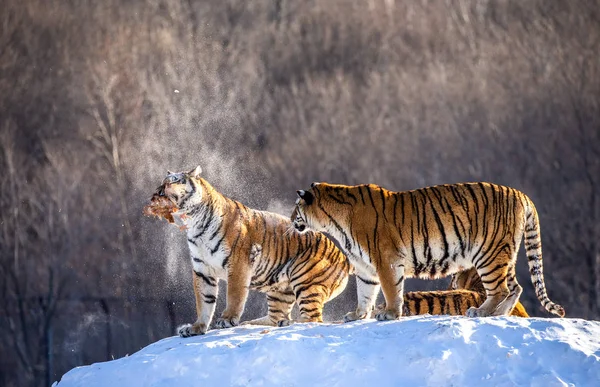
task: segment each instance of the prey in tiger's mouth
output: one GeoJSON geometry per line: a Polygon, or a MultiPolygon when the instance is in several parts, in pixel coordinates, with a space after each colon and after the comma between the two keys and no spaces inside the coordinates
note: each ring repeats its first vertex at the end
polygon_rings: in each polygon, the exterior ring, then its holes
{"type": "MultiPolygon", "coordinates": [[[[174,216],[179,210],[179,209],[172,199],[166,196],[164,192],[164,185],[161,185],[153,195],[150,200],[150,203],[143,207],[142,213],[147,216],[152,216],[166,219],[168,223],[176,224],[174,216]]],[[[183,220],[185,217],[185,213],[178,216],[183,220]]],[[[185,229],[185,226],[180,226],[180,228],[185,229]]]]}

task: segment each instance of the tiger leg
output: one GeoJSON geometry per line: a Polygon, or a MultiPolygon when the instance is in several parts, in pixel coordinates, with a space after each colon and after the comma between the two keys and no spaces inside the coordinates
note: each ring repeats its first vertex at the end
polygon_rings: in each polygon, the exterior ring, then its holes
{"type": "MultiPolygon", "coordinates": [[[[299,317],[297,321],[302,323],[309,322],[323,322],[322,313],[324,304],[328,298],[328,291],[321,285],[314,285],[306,287],[302,285],[298,285],[293,289],[296,294],[296,299],[299,309],[299,317]]],[[[289,325],[290,321],[283,320],[278,323],[279,326],[289,325]]]]}
{"type": "Polygon", "coordinates": [[[514,265],[508,270],[507,285],[510,293],[506,299],[500,303],[492,315],[495,316],[510,315],[513,309],[516,305],[518,301],[523,289],[518,283],[516,279],[516,274],[514,265]]]}
{"type": "Polygon", "coordinates": [[[227,298],[226,307],[221,316],[216,323],[217,328],[227,328],[239,325],[241,315],[242,315],[247,297],[248,297],[251,277],[251,272],[250,267],[244,266],[238,260],[237,264],[232,265],[227,274],[227,298]]]}
{"type": "MultiPolygon", "coordinates": [[[[218,291],[218,279],[212,275],[209,270],[195,270],[193,272],[193,287],[195,296],[197,315],[197,320],[192,324],[186,324],[178,328],[177,332],[182,337],[187,337],[205,334],[212,319],[214,313],[218,291]]],[[[206,269],[206,266],[201,267],[206,269]]]]}
{"type": "Polygon", "coordinates": [[[492,262],[482,264],[476,267],[477,271],[481,278],[487,297],[482,305],[478,308],[472,307],[467,310],[467,317],[484,317],[493,315],[500,304],[508,297],[510,292],[507,283],[507,277],[510,264],[514,267],[514,261],[511,262],[512,258],[512,253],[503,248],[496,256],[492,262]]]}
{"type": "Polygon", "coordinates": [[[380,285],[379,280],[376,274],[362,273],[356,273],[357,297],[357,310],[348,313],[343,317],[344,323],[361,319],[369,318],[372,311],[378,294],[380,290],[380,285]]]}
{"type": "Polygon", "coordinates": [[[403,295],[404,291],[404,265],[396,263],[385,263],[378,267],[378,272],[381,283],[382,290],[385,298],[386,304],[385,310],[378,312],[375,317],[378,321],[398,319],[402,314],[404,299],[403,295]]]}
{"type": "Polygon", "coordinates": [[[242,323],[242,324],[275,326],[280,325],[289,325],[289,323],[282,323],[282,321],[291,321],[291,313],[295,300],[295,296],[291,289],[285,291],[271,291],[267,292],[268,315],[260,318],[242,323]]]}

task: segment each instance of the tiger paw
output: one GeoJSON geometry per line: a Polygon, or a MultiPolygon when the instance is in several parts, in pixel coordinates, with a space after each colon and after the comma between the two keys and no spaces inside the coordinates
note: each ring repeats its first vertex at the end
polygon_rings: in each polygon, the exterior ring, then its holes
{"type": "Polygon", "coordinates": [[[490,315],[487,311],[481,308],[471,307],[467,310],[466,315],[468,317],[486,317],[490,315]]]}
{"type": "Polygon", "coordinates": [[[207,329],[207,328],[206,324],[200,323],[196,323],[192,324],[186,324],[181,326],[177,329],[177,333],[179,336],[184,338],[198,335],[202,335],[206,333],[207,329]]]}
{"type": "Polygon", "coordinates": [[[386,305],[385,303],[381,303],[381,304],[375,306],[374,308],[374,312],[377,313],[384,311],[385,311],[386,305]]]}
{"type": "Polygon", "coordinates": [[[400,313],[396,311],[390,310],[383,310],[385,311],[378,312],[375,316],[376,320],[381,321],[397,320],[400,316],[400,313]]]}
{"type": "Polygon", "coordinates": [[[218,319],[216,323],[216,327],[221,329],[225,328],[229,328],[240,325],[239,324],[239,319],[238,317],[234,317],[228,318],[222,317],[218,319]]]}
{"type": "Polygon", "coordinates": [[[348,322],[365,319],[368,315],[368,313],[358,313],[357,311],[353,311],[346,314],[343,319],[345,323],[348,322]]]}
{"type": "Polygon", "coordinates": [[[285,319],[277,322],[277,326],[282,327],[290,326],[290,325],[294,324],[294,322],[293,320],[285,319]]]}

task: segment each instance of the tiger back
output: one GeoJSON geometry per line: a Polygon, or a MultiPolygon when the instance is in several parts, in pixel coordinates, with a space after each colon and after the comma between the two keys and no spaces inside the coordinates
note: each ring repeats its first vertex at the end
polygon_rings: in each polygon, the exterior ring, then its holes
{"type": "Polygon", "coordinates": [[[515,264],[520,243],[524,235],[531,279],[538,298],[547,311],[564,317],[564,308],[548,299],[543,276],[539,219],[533,202],[524,194],[512,188],[488,183],[470,183],[435,186],[410,191],[394,192],[375,185],[348,186],[314,182],[309,190],[299,190],[293,215],[294,225],[300,231],[310,229],[326,232],[336,239],[356,269],[357,277],[358,307],[344,317],[346,321],[365,318],[371,309],[380,286],[386,301],[386,309],[376,314],[378,320],[395,319],[402,315],[404,299],[404,281],[406,277],[438,278],[474,267],[481,278],[486,294],[484,302],[478,307],[472,307],[467,310],[468,316],[508,315],[517,303],[522,290],[516,279],[515,264]]]}
{"type": "Polygon", "coordinates": [[[226,307],[216,324],[219,329],[238,325],[243,312],[249,289],[254,289],[267,294],[268,315],[248,322],[252,324],[285,325],[291,323],[291,311],[295,302],[299,305],[299,322],[322,322],[322,310],[325,303],[338,295],[346,287],[350,265],[343,253],[321,232],[301,233],[294,229],[290,220],[278,214],[252,209],[221,194],[202,178],[199,167],[190,172],[168,173],[156,195],[170,199],[179,210],[175,215],[184,219],[187,227],[187,238],[192,266],[197,318],[193,324],[186,324],[178,329],[178,333],[184,337],[206,333],[213,316],[218,292],[218,279],[225,280],[227,284],[227,298],[226,307]]]}

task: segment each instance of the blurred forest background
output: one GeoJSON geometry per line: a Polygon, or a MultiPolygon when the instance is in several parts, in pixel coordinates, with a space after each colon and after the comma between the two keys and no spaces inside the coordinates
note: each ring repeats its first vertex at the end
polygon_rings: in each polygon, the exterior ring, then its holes
{"type": "MultiPolygon", "coordinates": [[[[173,0],[91,1],[3,0],[0,26],[0,386],[48,385],[74,366],[120,357],[173,333],[177,325],[195,320],[189,259],[183,233],[163,222],[141,216],[141,209],[168,170],[186,170],[201,164],[206,178],[222,192],[249,205],[289,214],[298,189],[318,180],[351,184],[375,183],[396,191],[443,183],[485,181],[509,185],[527,193],[536,204],[541,220],[545,277],[550,298],[564,306],[568,317],[600,318],[600,0],[414,0],[408,1],[290,0],[173,0]]],[[[517,271],[524,290],[522,301],[533,316],[549,317],[536,301],[522,250],[517,271]]],[[[339,319],[355,302],[353,280],[344,294],[326,308],[328,318],[339,319]]],[[[253,295],[243,319],[265,314],[264,297],[253,295]]],[[[448,281],[409,281],[408,289],[442,289],[448,281]]]]}

